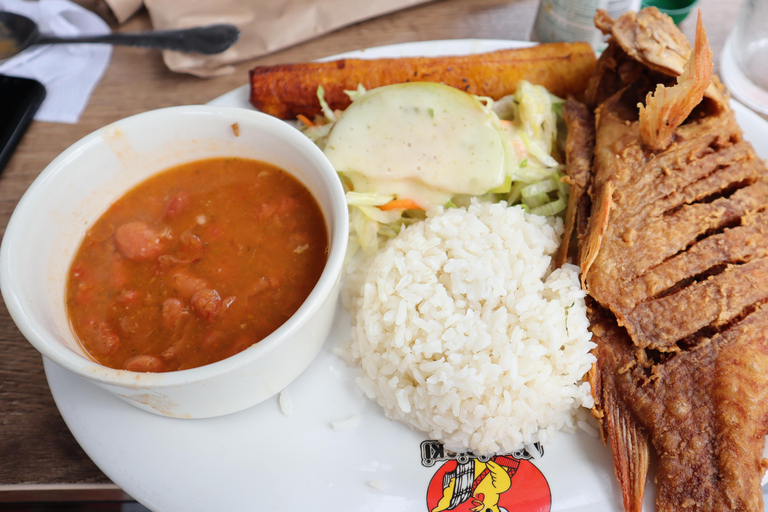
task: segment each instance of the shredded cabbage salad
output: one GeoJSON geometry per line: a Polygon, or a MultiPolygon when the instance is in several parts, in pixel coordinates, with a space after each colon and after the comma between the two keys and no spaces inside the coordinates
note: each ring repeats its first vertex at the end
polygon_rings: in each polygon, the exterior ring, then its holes
{"type": "MultiPolygon", "coordinates": [[[[487,109],[498,117],[502,135],[507,143],[507,175],[503,185],[480,196],[455,195],[444,207],[467,206],[473,197],[483,201],[497,202],[504,201],[511,205],[519,205],[531,213],[545,216],[562,215],[568,203],[568,184],[563,181],[565,165],[561,163],[564,146],[565,131],[562,116],[564,100],[549,93],[544,87],[521,80],[516,92],[497,101],[484,97],[476,97],[487,109]]],[[[396,236],[403,226],[424,219],[424,212],[410,207],[408,201],[396,201],[396,196],[383,192],[361,192],[353,190],[343,173],[338,173],[345,187],[347,203],[350,209],[350,255],[361,248],[366,255],[372,255],[386,239],[396,236]]],[[[322,108],[322,115],[311,121],[303,118],[302,132],[323,149],[329,134],[341,112],[332,110],[324,98],[325,93],[321,85],[316,91],[322,108]]],[[[360,85],[357,90],[346,92],[353,102],[368,92],[360,85]]]]}

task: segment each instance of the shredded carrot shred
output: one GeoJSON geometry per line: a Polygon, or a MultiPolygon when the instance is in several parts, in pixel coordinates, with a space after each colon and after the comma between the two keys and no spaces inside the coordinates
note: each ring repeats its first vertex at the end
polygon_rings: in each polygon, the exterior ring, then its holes
{"type": "Polygon", "coordinates": [[[298,114],[296,118],[307,126],[310,127],[315,125],[315,123],[314,123],[304,115],[302,114],[298,114]]]}
{"type": "Polygon", "coordinates": [[[408,199],[395,199],[383,205],[378,206],[378,208],[384,211],[399,209],[407,210],[408,209],[423,209],[421,206],[412,200],[408,199]]]}

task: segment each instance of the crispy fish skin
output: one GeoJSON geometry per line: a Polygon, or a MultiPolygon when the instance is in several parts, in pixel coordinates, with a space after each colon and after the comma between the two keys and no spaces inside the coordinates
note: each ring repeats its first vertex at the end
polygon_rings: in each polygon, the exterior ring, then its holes
{"type": "Polygon", "coordinates": [[[620,94],[598,108],[595,159],[596,172],[592,187],[594,229],[590,229],[587,239],[601,241],[590,267],[584,267],[587,290],[599,302],[614,313],[639,346],[668,351],[678,349],[677,343],[707,326],[726,325],[750,304],[768,299],[768,265],[759,261],[766,256],[766,247],[758,242],[766,237],[768,217],[762,213],[768,201],[768,174],[763,163],[744,139],[730,109],[683,125],[676,132],[676,143],[662,153],[656,153],[642,145],[637,121],[629,122],[622,114],[620,94]],[[604,221],[601,199],[608,196],[613,198],[608,226],[597,221],[604,221]],[[698,300],[699,307],[689,307],[698,300]]]}
{"type": "Polygon", "coordinates": [[[694,349],[665,356],[655,356],[634,346],[631,339],[606,310],[592,303],[589,313],[597,355],[595,390],[595,406],[614,458],[614,464],[627,512],[641,512],[651,443],[659,457],[657,481],[658,489],[657,510],[661,512],[692,511],[763,511],[763,504],[760,480],[768,465],[762,454],[768,419],[768,345],[763,334],[768,327],[768,308],[760,307],[726,330],[702,341],[694,349]]]}
{"type": "Polygon", "coordinates": [[[630,12],[613,21],[605,10],[599,10],[595,17],[595,24],[604,34],[612,36],[618,45],[624,49],[632,59],[642,63],[653,70],[673,76],[680,75],[691,51],[690,43],[681,32],[675,29],[674,22],[667,16],[662,14],[656,7],[644,9],[636,13],[630,12]]]}
{"type": "Polygon", "coordinates": [[[716,452],[721,477],[724,483],[727,504],[734,510],[763,510],[763,504],[761,484],[762,476],[768,469],[768,460],[762,457],[768,422],[768,345],[764,335],[768,327],[768,314],[764,305],[746,319],[727,331],[723,336],[733,341],[719,355],[714,374],[713,400],[718,404],[716,411],[721,441],[716,452]]]}
{"type": "Polygon", "coordinates": [[[763,511],[761,477],[768,464],[761,456],[766,433],[765,425],[768,412],[768,345],[763,334],[768,327],[768,311],[761,306],[737,324],[722,332],[701,341],[694,349],[677,353],[665,359],[643,361],[643,357],[631,356],[631,342],[618,326],[613,326],[614,336],[604,339],[599,349],[604,351],[603,360],[615,358],[626,366],[613,374],[619,394],[623,397],[618,404],[628,407],[636,421],[649,433],[659,459],[657,480],[658,488],[657,510],[661,512],[684,511],[763,511]]]}
{"type": "MultiPolygon", "coordinates": [[[[669,146],[649,144],[643,139],[638,106],[657,85],[671,86],[665,65],[679,63],[686,52],[677,45],[682,34],[653,11],[641,11],[616,21],[599,14],[595,22],[613,37],[597,66],[585,97],[595,112],[595,148],[586,201],[590,203],[590,223],[575,222],[584,285],[589,295],[589,313],[597,361],[589,376],[595,399],[594,416],[600,420],[603,439],[611,448],[626,512],[641,510],[649,447],[657,454],[658,512],[763,511],[763,497],[760,482],[768,467],[763,451],[768,430],[768,219],[768,168],[745,140],[715,76],[704,93],[699,82],[697,96],[704,97],[681,124],[672,129],[669,146]],[[675,34],[655,33],[659,30],[675,30],[675,34]]],[[[667,95],[654,109],[678,100],[667,95]]]]}
{"type": "MultiPolygon", "coordinates": [[[[566,262],[571,254],[571,240],[574,233],[586,232],[586,224],[580,229],[575,225],[579,222],[588,223],[590,203],[587,193],[591,180],[591,174],[595,139],[593,114],[584,104],[572,98],[567,98],[563,108],[563,114],[567,132],[565,155],[568,172],[564,179],[569,185],[569,198],[562,241],[555,258],[555,266],[560,266],[566,262]]],[[[579,260],[579,255],[575,254],[574,259],[579,260]]]]}
{"type": "Polygon", "coordinates": [[[321,113],[317,92],[319,86],[324,87],[326,100],[332,109],[345,109],[351,101],[344,91],[357,89],[359,84],[368,89],[398,83],[418,81],[439,82],[464,90],[469,93],[496,99],[514,93],[520,80],[526,80],[546,87],[552,94],[562,97],[582,95],[596,63],[594,50],[587,43],[548,43],[530,47],[461,56],[421,57],[409,57],[385,59],[344,59],[327,62],[313,62],[256,67],[250,70],[250,100],[254,107],[264,112],[283,119],[292,119],[302,115],[311,119],[321,113]]]}
{"type": "MultiPolygon", "coordinates": [[[[654,82],[661,82],[657,77],[662,75],[675,78],[681,75],[692,51],[690,44],[668,15],[662,13],[655,7],[647,7],[636,13],[629,11],[614,21],[605,10],[598,10],[595,19],[596,26],[606,35],[611,35],[612,43],[609,48],[613,51],[603,64],[614,67],[623,84],[628,84],[639,78],[637,72],[638,66],[657,75],[654,82]]],[[[723,95],[714,82],[706,88],[705,96],[719,102],[726,101],[723,95]]],[[[595,88],[599,80],[609,78],[605,72],[593,76],[590,84],[591,94],[597,94],[595,88]]],[[[614,89],[609,92],[609,96],[619,88],[614,85],[614,89]]]]}
{"type": "Polygon", "coordinates": [[[650,439],[647,431],[636,418],[619,393],[617,379],[637,364],[631,341],[610,317],[610,313],[591,301],[588,310],[593,339],[597,344],[596,353],[597,359],[591,381],[595,403],[593,415],[600,418],[604,443],[610,444],[613,456],[615,471],[622,493],[625,512],[642,512],[644,492],[650,457],[650,439]]]}

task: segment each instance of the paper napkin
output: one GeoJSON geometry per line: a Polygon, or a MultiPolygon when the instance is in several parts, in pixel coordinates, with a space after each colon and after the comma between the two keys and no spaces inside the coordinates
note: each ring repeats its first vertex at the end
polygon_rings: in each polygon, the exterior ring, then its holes
{"type": "MultiPolygon", "coordinates": [[[[34,46],[14,57],[0,63],[0,74],[36,79],[45,85],[47,92],[46,99],[35,116],[35,120],[76,124],[86,106],[94,88],[101,78],[111,58],[111,46],[100,44],[82,44],[58,45],[34,46]]],[[[20,14],[37,21],[41,33],[65,36],[109,34],[110,29],[106,22],[95,14],[67,0],[43,0],[35,1],[13,0],[0,0],[0,9],[20,14]]]]}

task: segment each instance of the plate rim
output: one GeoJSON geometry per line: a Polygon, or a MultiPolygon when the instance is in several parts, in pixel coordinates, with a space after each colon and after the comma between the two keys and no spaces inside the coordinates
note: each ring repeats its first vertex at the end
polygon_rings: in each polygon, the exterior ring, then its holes
{"type": "MultiPolygon", "coordinates": [[[[76,379],[81,378],[68,374],[48,358],[43,358],[45,375],[56,405],[66,424],[84,451],[111,480],[132,497],[150,509],[163,510],[158,503],[153,503],[142,490],[142,483],[128,476],[117,475],[116,467],[106,460],[110,458],[104,455],[104,446],[84,436],[84,418],[74,413],[62,391],[58,386],[62,375],[76,379]],[[97,452],[102,449],[94,458],[93,452],[97,452]]],[[[376,52],[397,51],[407,50],[409,55],[421,55],[424,48],[437,47],[444,43],[450,46],[475,45],[487,48],[477,51],[489,51],[506,47],[518,47],[536,45],[529,41],[494,39],[442,39],[388,44],[340,53],[318,60],[331,60],[358,56],[367,51],[371,58],[376,58],[376,52]]],[[[764,133],[768,141],[768,122],[742,104],[732,100],[736,115],[741,126],[742,118],[753,130],[757,125],[764,133]]],[[[243,98],[247,103],[247,92],[251,86],[247,83],[213,99],[206,103],[214,105],[236,101],[240,107],[256,109],[249,103],[242,105],[243,98]]],[[[113,401],[115,406],[133,408],[132,415],[145,415],[154,419],[157,417],[123,403],[115,397],[105,394],[106,400],[113,401]]],[[[761,153],[762,158],[768,158],[768,142],[761,153]]],[[[613,471],[608,471],[607,476],[615,487],[613,471]]],[[[619,502],[611,501],[607,495],[605,500],[612,505],[619,506],[619,502]]],[[[325,343],[325,350],[329,350],[328,345],[333,341],[329,338],[325,343]]],[[[171,421],[208,421],[206,420],[185,420],[167,419],[171,421]]],[[[96,385],[83,380],[84,384],[97,388],[96,385]]],[[[434,52],[435,55],[449,55],[452,53],[434,52]]],[[[266,403],[255,407],[267,407],[266,403]]],[[[226,418],[231,418],[237,415],[232,415],[226,418]]],[[[377,492],[372,487],[371,492],[377,492]]]]}

